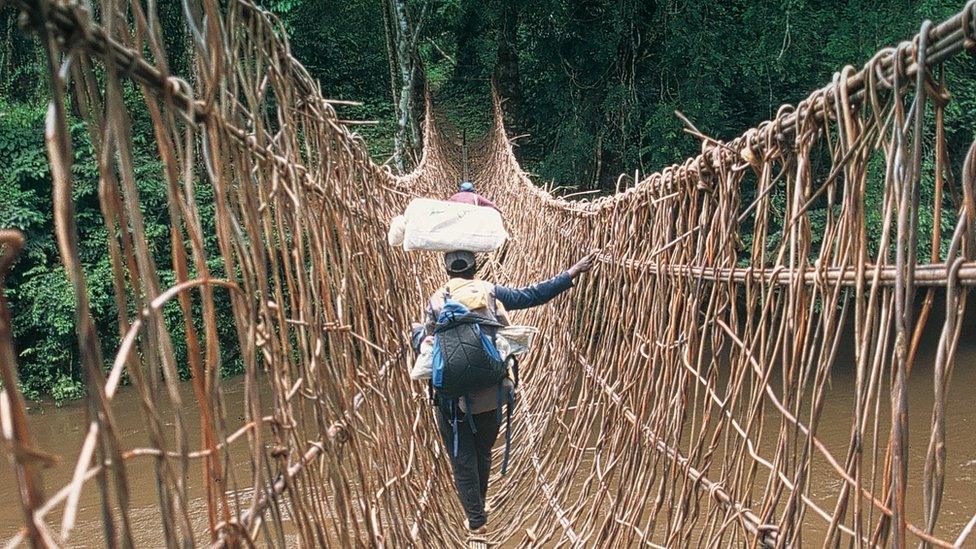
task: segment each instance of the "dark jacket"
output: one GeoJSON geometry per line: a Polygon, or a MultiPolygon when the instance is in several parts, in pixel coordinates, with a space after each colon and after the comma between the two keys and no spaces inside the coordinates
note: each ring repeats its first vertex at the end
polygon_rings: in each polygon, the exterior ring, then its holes
{"type": "Polygon", "coordinates": [[[551,300],[561,293],[573,287],[573,281],[568,272],[564,272],[550,279],[528,287],[517,289],[499,285],[495,285],[495,298],[502,303],[507,310],[520,310],[542,305],[551,300]]]}

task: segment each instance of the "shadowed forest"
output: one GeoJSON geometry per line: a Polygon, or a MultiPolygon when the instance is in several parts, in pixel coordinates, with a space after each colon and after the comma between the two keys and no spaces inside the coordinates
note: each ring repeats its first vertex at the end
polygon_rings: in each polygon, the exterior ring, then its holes
{"type": "MultiPolygon", "coordinates": [[[[508,125],[521,164],[559,194],[611,192],[700,150],[701,140],[687,132],[677,110],[705,136],[727,140],[775,114],[781,104],[796,102],[830,81],[835,71],[847,63],[859,67],[877,50],[916,33],[915,21],[941,20],[958,11],[963,3],[944,0],[834,1],[785,0],[752,2],[594,0],[590,1],[524,0],[471,2],[456,0],[271,0],[262,4],[279,18],[296,57],[319,82],[326,97],[354,102],[336,107],[366,139],[374,160],[404,173],[418,160],[424,87],[432,91],[457,128],[474,137],[490,124],[489,84],[493,79],[504,98],[508,125]]],[[[50,173],[42,136],[48,91],[44,58],[34,38],[20,30],[17,11],[7,6],[0,13],[4,41],[0,59],[0,227],[18,228],[27,236],[27,248],[7,280],[23,392],[30,398],[72,399],[82,394],[74,325],[74,301],[53,237],[50,173]]],[[[77,105],[69,105],[75,115],[72,132],[81,252],[99,332],[110,334],[118,331],[111,263],[105,251],[106,228],[99,213],[98,166],[77,105]]],[[[176,278],[166,267],[171,243],[161,159],[156,156],[148,113],[135,110],[132,125],[137,181],[145,209],[146,231],[166,286],[176,278]]],[[[976,97],[976,64],[966,56],[949,62],[941,75],[955,94],[946,111],[946,131],[950,164],[957,167],[976,127],[976,97]]],[[[172,72],[192,80],[195,71],[189,32],[183,26],[180,2],[158,2],[172,72]]],[[[167,310],[179,360],[186,351],[179,336],[183,319],[175,304],[167,310]]],[[[960,199],[951,176],[944,199],[948,209],[960,199]]],[[[238,357],[223,356],[224,374],[240,370],[238,357]]],[[[219,324],[223,340],[236,338],[229,317],[219,324]]],[[[929,234],[936,220],[922,212],[919,234],[929,234]]],[[[201,182],[197,190],[201,204],[208,204],[209,187],[201,182]]],[[[932,181],[923,180],[922,196],[932,198],[932,181]]],[[[114,349],[117,341],[105,336],[102,343],[114,349]]],[[[134,102],[140,92],[131,86],[128,90],[134,102]]],[[[205,244],[216,250],[216,236],[205,244]]]]}

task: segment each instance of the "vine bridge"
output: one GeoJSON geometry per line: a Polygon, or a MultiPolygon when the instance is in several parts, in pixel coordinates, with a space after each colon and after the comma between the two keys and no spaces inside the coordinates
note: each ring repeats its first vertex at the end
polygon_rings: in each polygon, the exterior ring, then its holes
{"type": "MultiPolygon", "coordinates": [[[[488,543],[527,546],[868,546],[972,546],[976,504],[951,511],[967,515],[946,526],[945,467],[953,449],[945,419],[957,345],[974,331],[964,322],[967,297],[976,279],[976,144],[964,158],[948,158],[942,118],[953,99],[939,75],[943,62],[976,49],[973,1],[941,24],[924,23],[913,39],[880,51],[861,68],[843,67],[828,85],[729,142],[701,137],[701,154],[643,178],[615,195],[587,200],[563,200],[534,185],[518,164],[503,122],[502,101],[495,96],[493,128],[467,152],[472,177],[503,210],[513,239],[487,261],[486,278],[521,285],[555,273],[592,248],[600,250],[598,266],[571,294],[518,319],[541,330],[538,344],[524,367],[510,473],[493,481],[488,543]],[[846,406],[840,420],[849,442],[836,445],[817,436],[829,407],[846,406]],[[923,376],[934,397],[910,421],[906,385],[911,376],[923,376]],[[936,353],[917,352],[925,329],[938,332],[936,353]],[[942,220],[930,236],[919,231],[919,216],[942,220]],[[851,369],[853,383],[831,386],[837,368],[851,369]],[[864,199],[872,188],[884,198],[873,207],[864,199]],[[932,181],[934,197],[920,194],[921,181],[932,181]]],[[[0,362],[3,378],[2,429],[21,490],[25,526],[8,541],[41,547],[71,545],[83,497],[96,500],[107,546],[146,545],[132,530],[133,475],[154,475],[158,545],[443,546],[467,542],[424,385],[410,382],[407,330],[443,276],[437,254],[404,252],[386,245],[387,224],[415,196],[447,196],[462,172],[461,146],[428,104],[422,158],[415,172],[400,177],[372,162],[362,141],[291,54],[280,23],[247,0],[185,2],[185,20],[195,52],[193,77],[170,74],[154,3],[102,0],[96,14],[78,0],[17,0],[48,56],[51,96],[46,127],[57,243],[77,301],[77,333],[87,391],[87,433],[66,486],[43,483],[51,457],[35,444],[18,385],[7,303],[0,300],[0,362]],[[78,252],[68,105],[85,120],[100,164],[100,198],[118,308],[118,334],[96,333],[78,252]],[[149,112],[166,185],[172,247],[161,252],[149,245],[132,161],[131,109],[149,112]],[[219,364],[232,352],[218,341],[217,316],[232,316],[244,369],[244,413],[230,415],[219,364]],[[145,430],[139,445],[123,443],[114,402],[124,379],[138,395],[145,430]],[[187,339],[193,398],[185,402],[172,343],[174,332],[187,339]],[[159,264],[172,265],[178,280],[161,280],[159,264]],[[178,328],[162,312],[175,306],[183,318],[178,328]],[[228,295],[229,310],[217,310],[217,295],[228,295]],[[216,211],[212,225],[201,220],[203,208],[216,211]]],[[[9,268],[24,242],[15,231],[3,231],[0,275],[9,268]]]]}

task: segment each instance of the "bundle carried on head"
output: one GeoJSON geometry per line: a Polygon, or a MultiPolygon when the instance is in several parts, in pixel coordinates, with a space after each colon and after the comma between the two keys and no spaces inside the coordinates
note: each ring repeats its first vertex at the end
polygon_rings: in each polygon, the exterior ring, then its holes
{"type": "Polygon", "coordinates": [[[492,208],[463,203],[417,198],[409,204],[404,214],[393,219],[388,236],[388,240],[391,246],[402,245],[405,251],[422,250],[440,252],[458,251],[489,252],[498,249],[508,237],[500,213],[492,208]]]}

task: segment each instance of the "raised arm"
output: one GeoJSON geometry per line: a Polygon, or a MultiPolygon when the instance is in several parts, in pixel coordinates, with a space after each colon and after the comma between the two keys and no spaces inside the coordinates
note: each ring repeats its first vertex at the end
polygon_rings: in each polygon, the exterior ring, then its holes
{"type": "Polygon", "coordinates": [[[512,288],[499,285],[495,285],[495,298],[509,310],[519,310],[542,305],[573,286],[573,282],[568,272],[564,272],[552,278],[526,288],[512,288]]]}
{"type": "Polygon", "coordinates": [[[595,254],[591,253],[564,272],[550,279],[525,288],[512,288],[499,285],[495,285],[495,298],[509,310],[516,310],[530,308],[544,304],[551,300],[561,293],[573,287],[574,279],[591,268],[595,254]]]}

